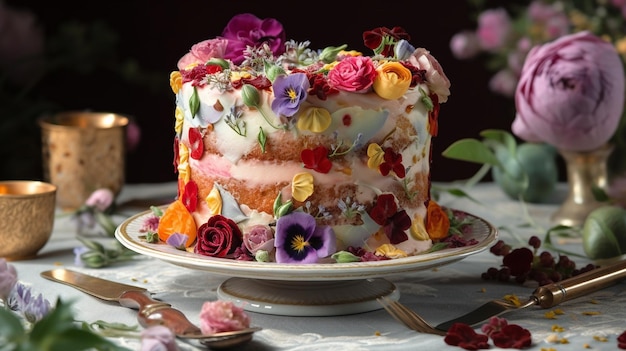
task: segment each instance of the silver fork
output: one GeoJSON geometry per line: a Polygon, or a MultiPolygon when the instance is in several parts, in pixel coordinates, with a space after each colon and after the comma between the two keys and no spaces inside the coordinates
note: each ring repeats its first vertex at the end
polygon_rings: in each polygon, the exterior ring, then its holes
{"type": "Polygon", "coordinates": [[[377,298],[377,300],[391,316],[411,329],[419,332],[440,335],[444,335],[447,333],[433,327],[415,312],[397,301],[384,296],[383,297],[377,298]]]}

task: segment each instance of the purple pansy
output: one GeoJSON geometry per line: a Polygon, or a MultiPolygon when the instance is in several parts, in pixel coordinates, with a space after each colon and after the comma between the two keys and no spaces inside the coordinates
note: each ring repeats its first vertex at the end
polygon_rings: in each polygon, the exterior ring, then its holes
{"type": "Polygon", "coordinates": [[[5,301],[10,295],[14,287],[17,282],[17,272],[14,266],[8,263],[5,258],[0,258],[0,299],[5,301]]]}
{"type": "Polygon", "coordinates": [[[240,65],[244,60],[244,52],[248,46],[255,48],[260,46],[265,43],[267,44],[274,55],[278,56],[285,52],[286,33],[281,23],[272,18],[261,19],[250,13],[243,13],[235,16],[231,19],[222,33],[222,37],[228,40],[228,44],[224,53],[224,58],[229,59],[235,64],[240,65]]]}
{"type": "Polygon", "coordinates": [[[307,97],[307,92],[310,86],[309,81],[305,73],[295,73],[288,76],[284,75],[281,75],[276,78],[273,84],[275,99],[272,103],[271,108],[276,115],[283,115],[289,117],[293,116],[297,112],[302,101],[304,101],[307,97]]]}
{"type": "Polygon", "coordinates": [[[327,257],[336,251],[336,239],[335,234],[330,226],[317,226],[315,218],[308,213],[300,212],[293,212],[279,218],[276,224],[275,242],[277,263],[316,263],[319,258],[327,257]]]}

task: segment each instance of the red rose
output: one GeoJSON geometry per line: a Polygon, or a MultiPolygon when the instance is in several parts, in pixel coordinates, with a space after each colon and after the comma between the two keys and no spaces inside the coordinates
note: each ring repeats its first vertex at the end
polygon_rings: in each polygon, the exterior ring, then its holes
{"type": "Polygon", "coordinates": [[[230,219],[220,215],[214,215],[205,223],[198,228],[197,241],[194,252],[202,255],[223,258],[230,254],[234,253],[235,249],[242,245],[242,234],[236,223],[230,219]]]}

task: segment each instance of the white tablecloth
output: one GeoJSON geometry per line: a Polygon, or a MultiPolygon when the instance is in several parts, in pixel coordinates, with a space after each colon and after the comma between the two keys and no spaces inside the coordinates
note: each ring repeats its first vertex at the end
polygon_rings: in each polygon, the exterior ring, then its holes
{"type": "MultiPolygon", "coordinates": [[[[52,238],[35,259],[12,262],[17,268],[20,281],[30,284],[34,292],[42,292],[51,303],[57,296],[74,301],[77,319],[90,322],[100,320],[125,323],[131,325],[137,324],[135,311],[96,299],[67,286],[40,278],[40,272],[62,266],[105,278],[145,287],[161,299],[182,310],[192,321],[197,322],[200,307],[204,301],[217,299],[216,289],[228,277],[182,267],[141,255],[132,261],[98,269],[83,268],[75,266],[73,248],[81,245],[76,239],[73,224],[65,217],[56,220],[52,238]]],[[[243,350],[461,350],[445,344],[443,337],[417,333],[406,328],[382,310],[351,315],[324,317],[305,317],[281,316],[249,312],[253,325],[263,328],[243,350]]],[[[400,289],[400,301],[408,305],[434,324],[462,314],[489,300],[500,298],[507,294],[514,294],[522,298],[529,296],[534,288],[517,284],[482,280],[479,276],[490,267],[497,267],[503,260],[486,250],[456,262],[433,269],[386,277],[400,289]]],[[[560,351],[584,349],[583,344],[594,350],[617,350],[616,337],[626,329],[626,284],[620,284],[557,306],[565,313],[554,319],[545,318],[545,309],[532,307],[503,315],[510,322],[531,330],[533,338],[532,350],[553,349],[560,351]],[[557,340],[567,340],[568,343],[549,343],[556,333],[557,340]],[[551,330],[554,325],[564,328],[561,333],[551,330]],[[590,316],[584,312],[600,312],[590,316]]],[[[523,204],[509,199],[494,184],[480,184],[466,190],[477,202],[444,194],[440,201],[442,205],[462,210],[483,218],[499,228],[499,237],[516,246],[520,237],[525,242],[532,233],[542,238],[551,225],[549,219],[564,196],[564,186],[556,193],[554,204],[523,204]],[[527,227],[530,217],[537,227],[527,227]]],[[[117,200],[121,202],[137,199],[149,199],[136,207],[122,209],[128,214],[147,210],[149,204],[166,203],[175,197],[176,184],[138,184],[125,187],[117,200]]],[[[562,244],[564,249],[582,253],[580,242],[573,241],[562,244]]],[[[133,349],[138,349],[138,340],[122,337],[118,342],[133,349]]],[[[571,257],[581,267],[588,262],[583,259],[571,257]]],[[[105,245],[115,238],[99,238],[105,245]]],[[[193,348],[181,342],[180,349],[189,350],[193,348]]]]}

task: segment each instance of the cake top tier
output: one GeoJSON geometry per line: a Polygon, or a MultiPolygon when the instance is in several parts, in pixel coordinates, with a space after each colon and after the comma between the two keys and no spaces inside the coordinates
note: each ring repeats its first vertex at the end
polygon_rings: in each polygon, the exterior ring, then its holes
{"type": "MultiPolygon", "coordinates": [[[[190,80],[195,86],[213,85],[227,90],[234,84],[245,84],[261,89],[273,88],[276,99],[271,108],[278,115],[289,117],[296,113],[300,102],[312,94],[324,101],[327,96],[341,92],[360,93],[374,92],[383,99],[398,99],[411,87],[424,83],[427,89],[423,91],[425,104],[431,106],[448,101],[450,83],[438,62],[426,49],[413,47],[409,42],[410,36],[400,27],[389,28],[381,27],[362,33],[365,46],[373,50],[373,56],[366,56],[354,50],[346,51],[347,45],[343,45],[316,50],[309,48],[310,42],[298,42],[287,40],[283,26],[275,19],[260,19],[251,13],[237,15],[230,20],[220,36],[197,43],[177,63],[180,74],[179,85],[174,82],[173,89],[190,80]],[[211,74],[227,70],[231,75],[224,75],[224,80],[220,80],[220,75],[211,74]]],[[[246,104],[255,104],[256,95],[251,89],[246,104]]]]}

